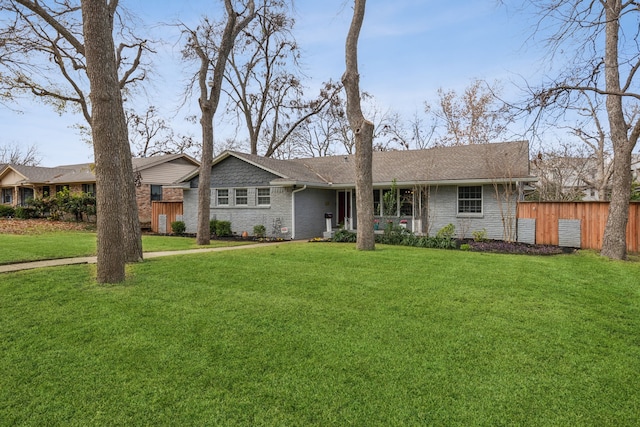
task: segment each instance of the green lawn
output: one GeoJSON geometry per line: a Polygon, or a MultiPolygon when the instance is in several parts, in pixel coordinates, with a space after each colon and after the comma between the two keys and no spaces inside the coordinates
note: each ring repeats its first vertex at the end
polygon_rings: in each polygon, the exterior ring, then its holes
{"type": "Polygon", "coordinates": [[[357,252],[351,244],[291,243],[239,251],[159,258],[129,267],[130,280],[119,286],[96,286],[92,280],[94,266],[72,266],[0,275],[0,419],[2,425],[85,425],[358,426],[636,426],[640,416],[640,264],[608,261],[592,253],[546,257],[513,256],[382,246],[373,252],[357,252]]]}
{"type": "MultiPolygon", "coordinates": [[[[21,235],[7,234],[0,234],[0,264],[41,260],[96,255],[96,234],[92,232],[70,231],[58,231],[46,233],[21,235]]],[[[143,250],[146,252],[191,249],[202,247],[196,245],[194,238],[184,237],[149,235],[143,235],[143,250]]],[[[214,241],[208,247],[226,246],[240,244],[245,244],[245,242],[214,241]]]]}

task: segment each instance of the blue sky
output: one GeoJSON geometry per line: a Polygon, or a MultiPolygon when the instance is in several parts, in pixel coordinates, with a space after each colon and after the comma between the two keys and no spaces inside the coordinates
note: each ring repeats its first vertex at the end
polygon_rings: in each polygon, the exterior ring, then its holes
{"type": "MultiPolygon", "coordinates": [[[[380,108],[396,110],[408,117],[415,111],[421,112],[424,101],[434,101],[438,88],[462,90],[475,78],[502,81],[506,97],[519,95],[511,83],[523,84],[524,79],[536,84],[545,70],[542,49],[529,40],[536,18],[498,4],[496,0],[463,0],[452,2],[437,0],[368,0],[365,20],[359,43],[359,60],[362,89],[372,94],[380,108]]],[[[296,38],[303,51],[304,72],[311,78],[307,83],[311,95],[323,80],[340,78],[344,68],[344,41],[351,18],[351,0],[296,0],[296,38]]],[[[59,117],[50,107],[26,100],[15,107],[20,113],[0,106],[0,122],[3,130],[0,144],[36,145],[42,157],[42,165],[49,166],[92,161],[92,149],[82,141],[72,124],[83,122],[80,116],[67,113],[59,117]]],[[[184,89],[179,47],[174,38],[161,48],[162,59],[156,62],[153,84],[148,91],[149,100],[139,100],[141,105],[155,104],[171,115],[177,107],[184,89]]],[[[121,0],[121,4],[140,14],[151,30],[167,35],[172,31],[153,25],[159,22],[169,23],[178,20],[195,23],[204,12],[213,17],[221,10],[212,8],[212,0],[181,1],[121,0]]],[[[181,119],[186,115],[198,113],[194,100],[176,115],[174,125],[179,131],[199,135],[198,124],[189,125],[181,119]]]]}

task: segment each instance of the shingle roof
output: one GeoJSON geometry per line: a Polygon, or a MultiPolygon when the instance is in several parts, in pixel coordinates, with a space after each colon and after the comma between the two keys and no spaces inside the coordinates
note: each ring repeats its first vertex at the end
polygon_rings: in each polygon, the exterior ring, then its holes
{"type": "MultiPolygon", "coordinates": [[[[435,148],[424,150],[414,150],[379,152],[373,152],[372,168],[374,185],[388,185],[394,180],[398,183],[438,183],[450,181],[498,181],[536,180],[529,173],[529,153],[527,141],[435,148]]],[[[230,154],[280,176],[279,182],[294,182],[313,185],[355,185],[355,155],[334,156],[287,160],[281,160],[234,152],[228,152],[217,159],[218,162],[230,154]]]]}
{"type": "Polygon", "coordinates": [[[198,161],[189,156],[185,154],[167,154],[165,155],[160,155],[142,158],[132,158],[132,165],[135,170],[141,170],[149,168],[153,166],[178,159],[184,158],[191,162],[196,166],[199,165],[198,161]]]}
{"type": "Polygon", "coordinates": [[[89,165],[76,165],[76,167],[57,167],[53,168],[45,167],[17,165],[8,165],[14,170],[25,177],[25,182],[36,183],[59,183],[82,182],[94,182],[95,178],[89,169],[89,165]]]}
{"type": "MultiPolygon", "coordinates": [[[[0,171],[4,170],[4,166],[8,166],[25,177],[25,181],[34,184],[57,184],[80,183],[91,183],[95,182],[94,165],[90,163],[65,165],[54,167],[26,166],[20,165],[0,165],[0,171]]],[[[135,170],[143,170],[167,162],[182,158],[186,158],[197,166],[197,161],[186,155],[182,154],[167,155],[155,156],[147,158],[132,158],[132,164],[135,170]]]]}

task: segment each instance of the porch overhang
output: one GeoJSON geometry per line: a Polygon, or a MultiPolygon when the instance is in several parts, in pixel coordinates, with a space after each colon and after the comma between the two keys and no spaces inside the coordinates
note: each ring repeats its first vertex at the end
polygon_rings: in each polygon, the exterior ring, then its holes
{"type": "MultiPolygon", "coordinates": [[[[398,187],[431,186],[436,186],[473,185],[499,184],[510,183],[529,183],[539,181],[536,177],[503,177],[499,178],[462,179],[456,180],[438,180],[416,181],[373,182],[373,188],[389,188],[394,185],[398,187]]],[[[354,183],[332,183],[308,182],[286,179],[275,179],[270,182],[270,185],[295,188],[305,186],[308,188],[331,189],[340,190],[356,188],[354,183]]]]}

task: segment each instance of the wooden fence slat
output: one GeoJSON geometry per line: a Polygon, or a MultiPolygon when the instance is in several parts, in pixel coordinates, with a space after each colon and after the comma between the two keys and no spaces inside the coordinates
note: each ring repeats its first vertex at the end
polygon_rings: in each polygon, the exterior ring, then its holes
{"type": "MultiPolygon", "coordinates": [[[[608,216],[609,202],[518,202],[517,218],[536,219],[536,243],[543,244],[557,245],[559,241],[558,230],[558,219],[577,219],[581,221],[581,248],[602,250],[602,239],[608,216]]],[[[640,203],[632,202],[629,207],[629,220],[627,226],[627,251],[637,253],[640,249],[640,203]]]]}
{"type": "Polygon", "coordinates": [[[178,215],[183,215],[183,201],[176,202],[172,202],[152,201],[152,215],[151,228],[153,233],[167,234],[171,233],[171,223],[175,221],[178,215]],[[166,230],[159,230],[159,224],[158,217],[163,214],[167,217],[166,230]]]}

